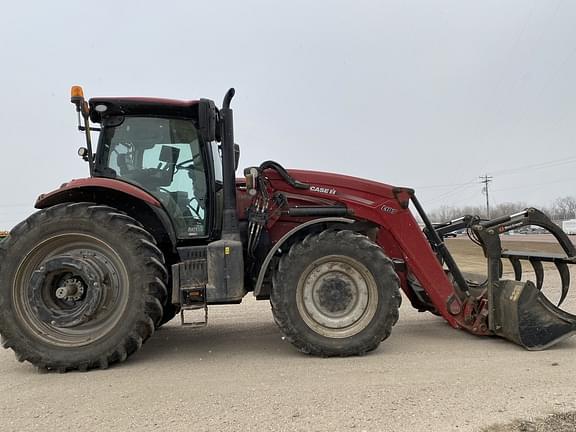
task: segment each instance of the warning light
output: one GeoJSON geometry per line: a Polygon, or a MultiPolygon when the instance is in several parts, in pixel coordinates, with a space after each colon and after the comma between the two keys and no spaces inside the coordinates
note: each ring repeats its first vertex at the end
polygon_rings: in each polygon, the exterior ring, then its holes
{"type": "Polygon", "coordinates": [[[83,90],[81,86],[72,86],[71,89],[71,97],[74,98],[84,98],[84,95],[83,90]]]}
{"type": "Polygon", "coordinates": [[[75,104],[79,109],[84,98],[84,95],[83,90],[81,86],[72,86],[71,89],[71,103],[75,104]]]}

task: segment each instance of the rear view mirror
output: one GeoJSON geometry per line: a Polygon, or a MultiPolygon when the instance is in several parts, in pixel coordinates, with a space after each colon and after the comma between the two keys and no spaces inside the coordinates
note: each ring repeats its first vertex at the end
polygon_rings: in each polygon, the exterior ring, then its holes
{"type": "Polygon", "coordinates": [[[199,126],[198,131],[205,142],[219,141],[221,139],[217,135],[217,110],[214,102],[207,99],[201,99],[199,103],[199,126]]]}

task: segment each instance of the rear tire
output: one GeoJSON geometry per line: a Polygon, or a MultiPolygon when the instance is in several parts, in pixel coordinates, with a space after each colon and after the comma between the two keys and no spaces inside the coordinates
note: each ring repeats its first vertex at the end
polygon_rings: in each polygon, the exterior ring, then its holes
{"type": "Polygon", "coordinates": [[[392,326],[397,322],[400,303],[399,282],[392,263],[384,254],[381,248],[365,236],[351,231],[327,231],[311,235],[292,246],[289,252],[282,257],[274,275],[271,302],[274,318],[286,338],[302,352],[326,357],[360,355],[373,350],[390,335],[392,326]]]}
{"type": "Polygon", "coordinates": [[[106,368],[113,363],[122,361],[138,350],[151,335],[162,318],[162,305],[166,298],[167,273],[163,255],[155,244],[154,238],[133,219],[113,208],[87,203],[66,203],[39,211],[15,227],[0,247],[0,331],[3,347],[13,349],[19,361],[27,361],[41,368],[54,369],[63,372],[74,369],[85,370],[97,367],[106,368]]]}
{"type": "Polygon", "coordinates": [[[167,302],[163,307],[163,316],[160,322],[157,324],[156,329],[158,329],[168,322],[170,321],[180,312],[181,308],[180,306],[175,305],[171,303],[171,300],[167,300],[167,302]]]}

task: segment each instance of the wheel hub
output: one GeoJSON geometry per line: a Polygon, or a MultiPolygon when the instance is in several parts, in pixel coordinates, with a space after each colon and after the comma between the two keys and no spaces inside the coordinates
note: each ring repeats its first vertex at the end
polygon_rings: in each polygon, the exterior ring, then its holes
{"type": "Polygon", "coordinates": [[[36,312],[40,320],[55,327],[66,328],[75,327],[92,320],[100,308],[104,297],[103,289],[109,279],[110,269],[98,254],[87,255],[83,254],[71,254],[52,257],[42,263],[39,269],[33,272],[30,282],[31,293],[31,306],[36,312]]]}
{"type": "Polygon", "coordinates": [[[56,290],[55,295],[58,299],[70,301],[77,301],[81,299],[85,291],[85,287],[83,281],[78,277],[71,277],[73,278],[66,279],[60,287],[56,290]]]}
{"type": "Polygon", "coordinates": [[[343,338],[351,336],[361,331],[371,320],[374,314],[378,295],[375,281],[373,277],[363,264],[351,258],[344,256],[326,256],[312,263],[302,275],[297,288],[297,306],[305,323],[316,332],[325,336],[337,338],[343,338]]]}
{"type": "Polygon", "coordinates": [[[319,306],[329,312],[334,313],[345,311],[347,309],[354,299],[353,287],[351,285],[350,281],[342,278],[343,277],[327,276],[318,288],[318,301],[319,306]]]}

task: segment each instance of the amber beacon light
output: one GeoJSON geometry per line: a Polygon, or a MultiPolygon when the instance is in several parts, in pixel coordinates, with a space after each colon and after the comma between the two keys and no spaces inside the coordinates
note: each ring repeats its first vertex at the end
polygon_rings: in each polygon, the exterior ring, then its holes
{"type": "Polygon", "coordinates": [[[81,86],[72,86],[71,89],[71,103],[75,103],[78,107],[79,105],[84,99],[84,94],[83,90],[81,86]]]}

